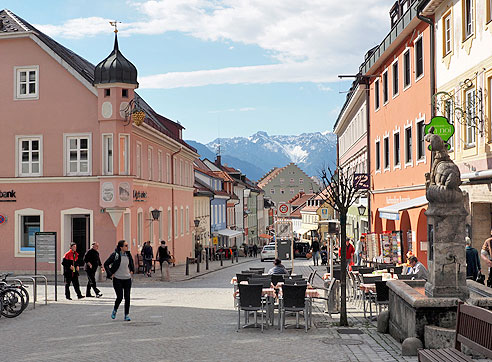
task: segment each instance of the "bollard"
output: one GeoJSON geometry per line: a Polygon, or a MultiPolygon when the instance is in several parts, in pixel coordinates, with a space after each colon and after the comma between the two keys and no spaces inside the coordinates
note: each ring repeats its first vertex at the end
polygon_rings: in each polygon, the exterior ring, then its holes
{"type": "Polygon", "coordinates": [[[206,270],[209,270],[209,250],[207,247],[206,252],[206,270]]]}
{"type": "Polygon", "coordinates": [[[189,259],[187,256],[186,261],[186,266],[185,275],[189,275],[189,259]]]}
{"type": "Polygon", "coordinates": [[[220,265],[223,266],[223,256],[222,258],[223,254],[224,253],[220,253],[220,265]]]}
{"type": "Polygon", "coordinates": [[[231,255],[231,259],[233,265],[234,263],[234,251],[232,251],[231,255]]]}
{"type": "Polygon", "coordinates": [[[197,269],[197,273],[201,272],[200,271],[200,265],[199,258],[196,258],[197,269]]]}
{"type": "Polygon", "coordinates": [[[237,249],[235,253],[236,259],[236,263],[238,263],[238,255],[239,253],[237,249]]]}

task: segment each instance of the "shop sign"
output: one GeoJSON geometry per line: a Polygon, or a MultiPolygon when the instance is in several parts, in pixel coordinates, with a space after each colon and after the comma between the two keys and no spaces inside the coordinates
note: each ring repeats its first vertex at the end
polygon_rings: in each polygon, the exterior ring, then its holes
{"type": "Polygon", "coordinates": [[[369,188],[369,175],[365,173],[355,173],[354,176],[353,181],[353,185],[355,189],[360,190],[368,190],[369,188]]]}
{"type": "Polygon", "coordinates": [[[321,208],[321,219],[326,220],[327,220],[329,216],[328,212],[328,208],[321,208]]]}
{"type": "Polygon", "coordinates": [[[135,190],[133,192],[133,197],[135,202],[142,202],[146,201],[147,197],[147,192],[143,191],[139,191],[135,190]]]}
{"type": "Polygon", "coordinates": [[[12,190],[8,191],[0,191],[0,202],[16,202],[16,192],[15,190],[12,190]]]}
{"type": "Polygon", "coordinates": [[[113,201],[114,197],[114,187],[112,182],[104,182],[102,186],[102,198],[105,202],[109,202],[113,201]]]}
{"type": "Polygon", "coordinates": [[[119,199],[124,202],[128,201],[130,197],[130,184],[127,182],[123,182],[119,184],[119,199]]]}
{"type": "Polygon", "coordinates": [[[7,219],[6,218],[5,216],[1,215],[0,216],[0,224],[1,224],[5,223],[7,219]]]}
{"type": "Polygon", "coordinates": [[[214,245],[218,245],[218,237],[216,236],[212,238],[213,244],[214,245]]]}
{"type": "MultiPolygon", "coordinates": [[[[455,131],[454,125],[450,123],[446,117],[441,116],[437,116],[432,118],[429,124],[425,125],[424,130],[425,135],[432,133],[441,137],[445,143],[449,151],[451,147],[447,142],[453,135],[455,131]],[[431,128],[434,130],[431,132],[431,128]]],[[[429,150],[431,150],[431,145],[429,145],[429,150]]]]}

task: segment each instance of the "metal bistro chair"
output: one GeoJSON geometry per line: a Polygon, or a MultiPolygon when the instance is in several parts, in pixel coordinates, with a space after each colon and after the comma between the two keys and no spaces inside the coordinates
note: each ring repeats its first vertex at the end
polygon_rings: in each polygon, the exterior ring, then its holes
{"type": "Polygon", "coordinates": [[[263,288],[270,288],[271,286],[271,277],[269,276],[265,277],[261,276],[262,277],[252,276],[247,283],[251,285],[256,284],[262,285],[263,288]]]}
{"type": "Polygon", "coordinates": [[[394,266],[396,267],[391,267],[389,271],[391,271],[391,269],[393,269],[393,273],[398,275],[402,274],[403,268],[403,266],[394,266]]]}
{"type": "Polygon", "coordinates": [[[309,302],[306,297],[306,286],[288,285],[285,284],[282,288],[282,298],[280,299],[279,314],[280,314],[279,319],[280,329],[282,333],[285,325],[285,316],[286,312],[292,312],[296,313],[296,328],[299,328],[299,313],[303,311],[305,332],[307,332],[308,326],[308,308],[309,302]]]}
{"type": "Polygon", "coordinates": [[[240,273],[247,274],[255,274],[262,275],[263,273],[261,271],[257,270],[245,270],[247,271],[243,271],[240,273]]]}
{"type": "Polygon", "coordinates": [[[262,275],[264,273],[265,269],[264,267],[250,267],[249,269],[250,271],[254,271],[256,272],[261,271],[262,275]]]}
{"type": "Polygon", "coordinates": [[[280,282],[284,283],[284,275],[282,274],[272,274],[271,277],[272,277],[272,281],[273,285],[277,285],[280,282]]]}
{"type": "Polygon", "coordinates": [[[306,285],[307,287],[307,280],[303,279],[285,279],[284,281],[284,285],[306,285]]]}
{"type": "MultiPolygon", "coordinates": [[[[364,318],[366,318],[366,301],[368,301],[369,302],[370,318],[372,318],[372,304],[370,303],[375,303],[375,295],[369,292],[365,292],[363,293],[364,301],[364,318]]],[[[362,275],[363,283],[366,284],[374,284],[378,281],[382,281],[382,276],[368,276],[362,275]]]]}
{"type": "Polygon", "coordinates": [[[253,276],[250,274],[238,273],[237,275],[236,273],[237,283],[238,284],[239,284],[244,281],[249,281],[249,279],[253,276]]]}
{"type": "Polygon", "coordinates": [[[382,306],[386,306],[386,308],[389,304],[389,288],[386,283],[386,281],[376,281],[375,284],[376,284],[376,288],[375,303],[379,310],[378,313],[381,313],[381,308],[382,306]]]}
{"type": "Polygon", "coordinates": [[[314,284],[314,280],[317,273],[317,270],[313,270],[315,271],[311,272],[308,278],[308,282],[312,285],[314,284]]]}
{"type": "Polygon", "coordinates": [[[238,318],[238,322],[237,331],[239,331],[241,327],[241,310],[245,311],[245,324],[248,323],[248,312],[254,312],[255,323],[254,326],[257,327],[257,312],[261,311],[261,330],[263,333],[264,325],[264,319],[265,307],[266,301],[262,297],[262,285],[247,285],[239,284],[238,318]]]}

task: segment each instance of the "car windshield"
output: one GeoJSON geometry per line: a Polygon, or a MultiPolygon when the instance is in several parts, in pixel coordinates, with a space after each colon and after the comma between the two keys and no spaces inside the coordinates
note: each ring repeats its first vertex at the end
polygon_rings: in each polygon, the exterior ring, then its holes
{"type": "Polygon", "coordinates": [[[273,246],[267,245],[269,246],[264,246],[263,250],[275,250],[275,246],[273,246]]]}

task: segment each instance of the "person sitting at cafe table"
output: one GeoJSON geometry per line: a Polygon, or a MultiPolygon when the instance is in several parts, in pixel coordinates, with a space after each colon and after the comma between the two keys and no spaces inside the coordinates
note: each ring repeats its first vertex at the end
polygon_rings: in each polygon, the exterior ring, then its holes
{"type": "Polygon", "coordinates": [[[414,275],[414,279],[422,279],[427,280],[428,278],[428,272],[424,265],[420,262],[418,261],[417,257],[413,256],[412,256],[408,259],[411,267],[409,274],[414,275]]]}
{"type": "Polygon", "coordinates": [[[289,275],[289,273],[285,267],[283,265],[280,259],[275,259],[274,262],[274,267],[271,268],[268,272],[269,275],[276,274],[282,274],[289,275]]]}

